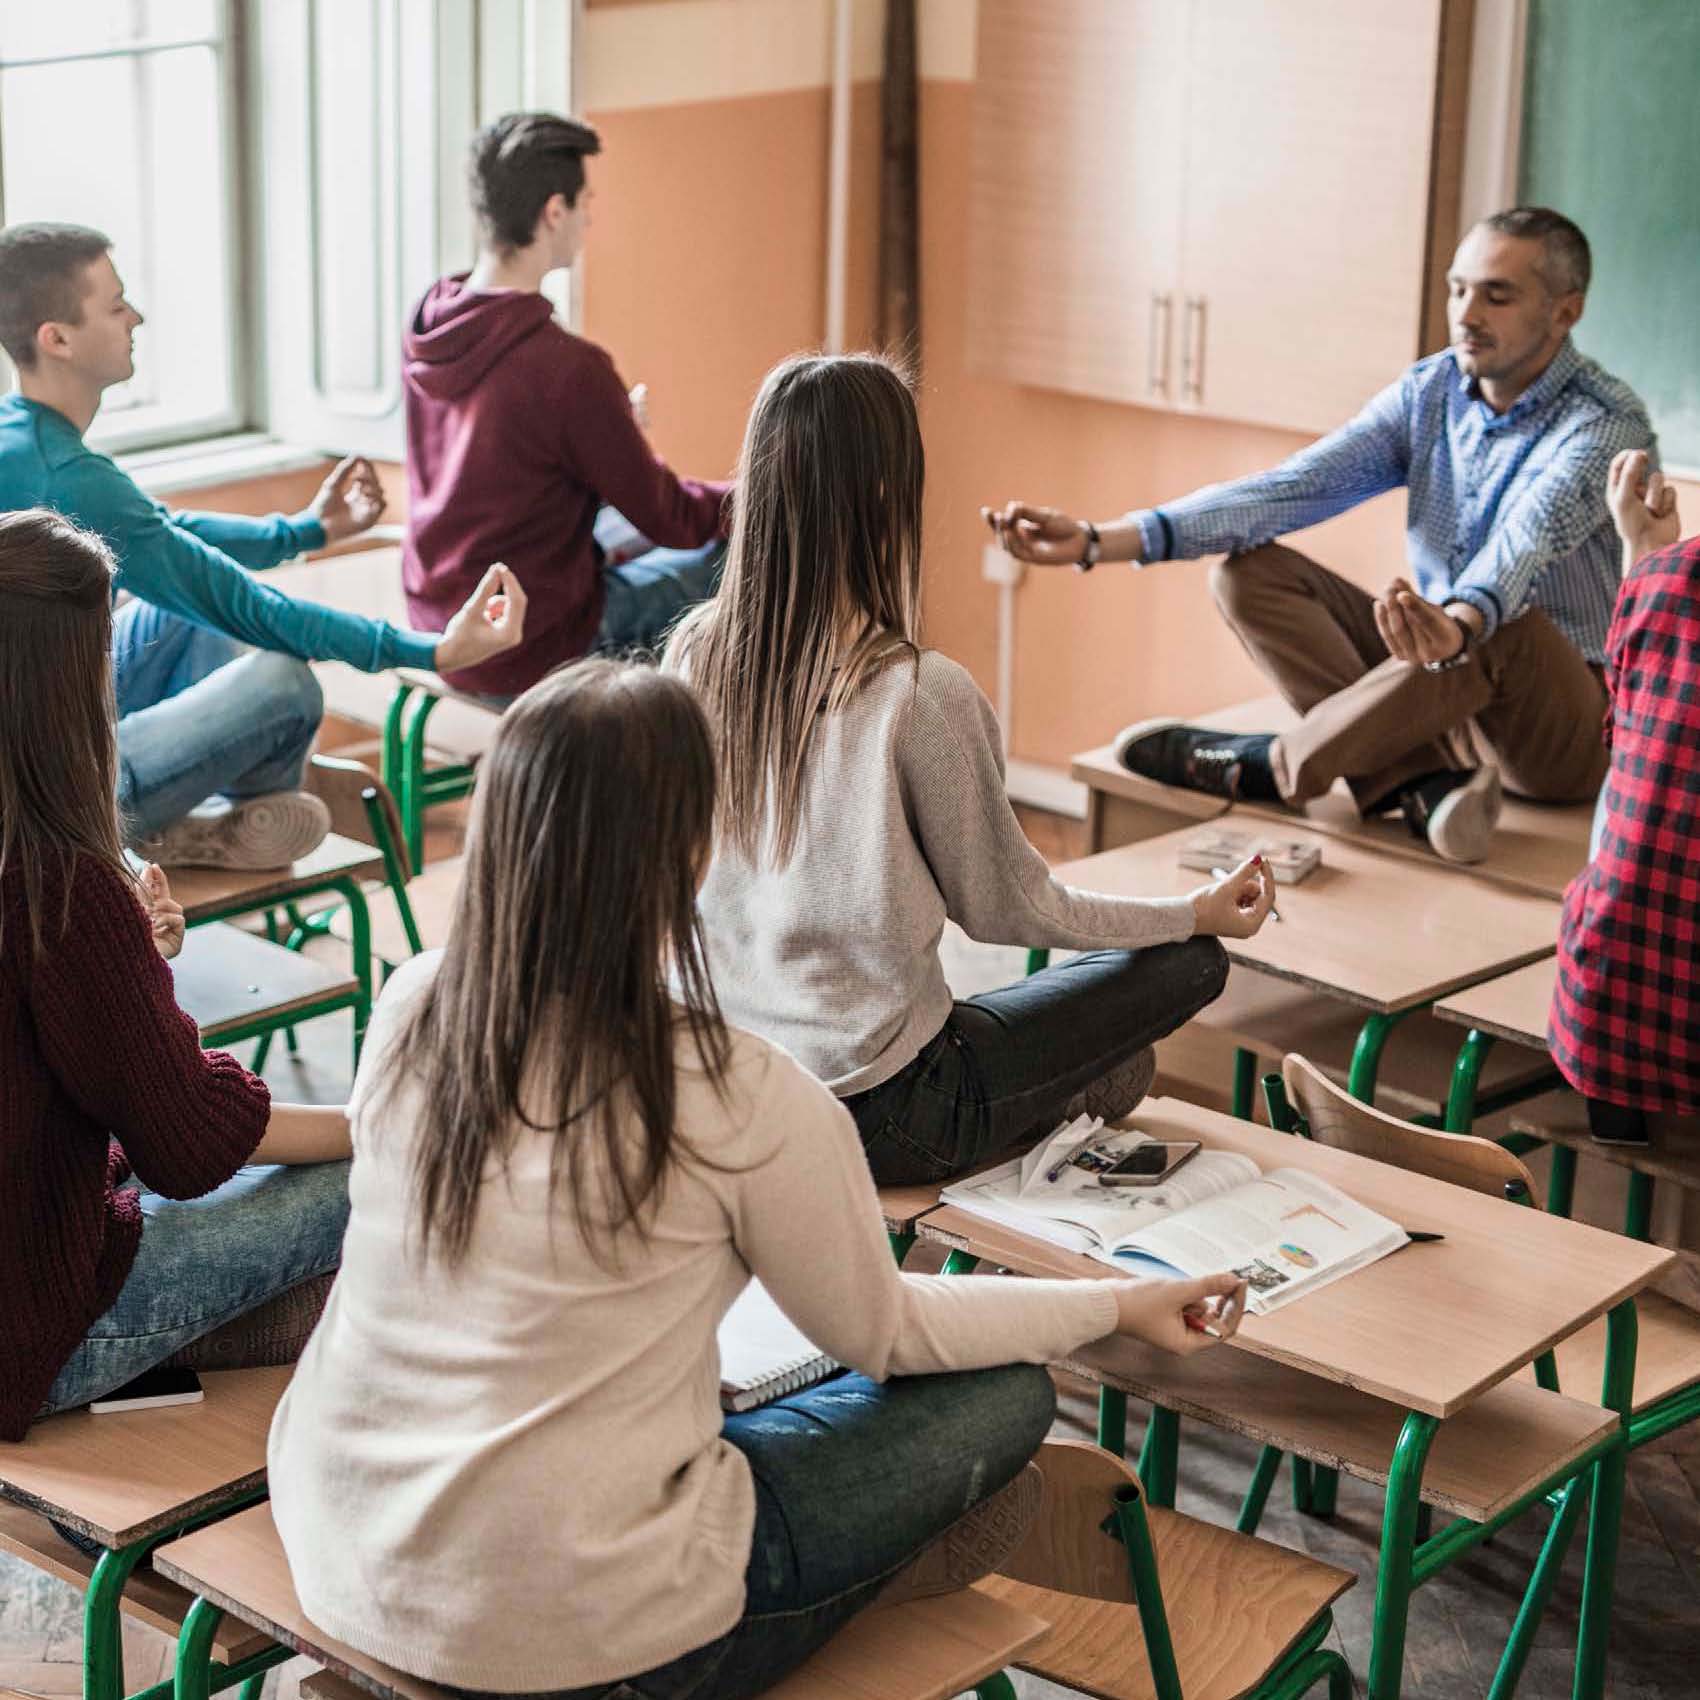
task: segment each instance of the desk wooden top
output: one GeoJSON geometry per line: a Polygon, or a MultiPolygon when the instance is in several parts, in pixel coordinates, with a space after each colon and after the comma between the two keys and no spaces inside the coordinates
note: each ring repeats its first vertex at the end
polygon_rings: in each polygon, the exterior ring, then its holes
{"type": "Polygon", "coordinates": [[[1442,1020],[1475,1028],[1520,1045],[1546,1050],[1547,1019],[1557,975],[1556,957],[1547,957],[1519,969],[1452,994],[1435,1006],[1433,1013],[1442,1020]]]}
{"type": "Polygon", "coordinates": [[[80,1409],[40,1420],[19,1443],[0,1445],[0,1496],[40,1511],[110,1547],[126,1546],[264,1484],[269,1423],[294,1366],[201,1373],[205,1400],[191,1405],[95,1415],[80,1409]]]}
{"type": "MultiPolygon", "coordinates": [[[[1271,1130],[1173,1099],[1147,1099],[1129,1122],[1157,1139],[1201,1139],[1207,1147],[1244,1153],[1265,1170],[1283,1166],[1307,1170],[1409,1229],[1444,1232],[1444,1241],[1409,1246],[1268,1316],[1246,1318],[1233,1346],[1433,1416],[1450,1417],[1557,1342],[1640,1290],[1675,1261],[1676,1253],[1271,1130]]],[[[920,1221],[922,1235],[949,1243],[971,1243],[988,1258],[1027,1274],[1103,1278],[1107,1265],[945,1206],[920,1221]]]]}
{"type": "Polygon", "coordinates": [[[343,994],[352,994],[358,985],[353,976],[232,926],[216,923],[189,930],[172,968],[177,1002],[196,1022],[205,1040],[222,1029],[264,1015],[283,1016],[343,994]]]}
{"type": "Polygon", "coordinates": [[[331,833],[313,853],[287,866],[268,870],[233,870],[192,867],[167,869],[172,895],[183,906],[187,922],[192,926],[207,916],[227,912],[229,905],[240,900],[242,913],[288,901],[295,894],[321,885],[329,879],[347,875],[359,880],[383,879],[386,870],[376,847],[331,833]]]}
{"type": "MultiPolygon", "coordinates": [[[[1355,843],[1287,824],[1280,836],[1318,844],[1323,862],[1302,884],[1278,887],[1279,924],[1270,920],[1253,940],[1222,940],[1232,960],[1380,1013],[1396,1013],[1552,953],[1556,947],[1559,907],[1551,899],[1461,878],[1445,865],[1395,858],[1355,843]]],[[[1054,870],[1059,880],[1094,891],[1123,895],[1163,896],[1187,893],[1210,876],[1178,865],[1179,846],[1198,828],[1188,828],[1063,865],[1054,870]]]]}

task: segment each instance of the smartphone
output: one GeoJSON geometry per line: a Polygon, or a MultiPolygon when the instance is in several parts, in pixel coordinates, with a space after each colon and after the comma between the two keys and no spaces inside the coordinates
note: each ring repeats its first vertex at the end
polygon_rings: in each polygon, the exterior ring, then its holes
{"type": "Polygon", "coordinates": [[[1109,1169],[1098,1176],[1099,1185],[1110,1187],[1129,1186],[1146,1187],[1162,1184],[1201,1149],[1201,1141],[1160,1142],[1150,1141],[1135,1148],[1109,1169]]]}
{"type": "Polygon", "coordinates": [[[202,1402],[204,1395],[200,1379],[192,1368],[162,1366],[149,1370],[90,1404],[90,1413],[103,1414],[202,1402]]]}

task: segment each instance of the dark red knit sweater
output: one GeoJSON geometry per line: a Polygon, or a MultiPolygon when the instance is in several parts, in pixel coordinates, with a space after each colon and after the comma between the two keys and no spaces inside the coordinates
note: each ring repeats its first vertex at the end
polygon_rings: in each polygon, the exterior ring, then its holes
{"type": "Polygon", "coordinates": [[[114,871],[81,859],[73,866],[68,927],[59,934],[63,885],[52,881],[43,901],[44,950],[34,957],[21,879],[14,868],[0,874],[0,1441],[21,1439],[66,1360],[121,1289],[141,1239],[142,1218],[134,1190],[119,1187],[131,1171],[152,1190],[173,1198],[197,1197],[223,1183],[247,1160],[266,1129],[270,1101],[267,1086],[224,1052],[201,1052],[194,1022],[176,1006],[170,970],[158,955],[138,900],[114,871]]]}

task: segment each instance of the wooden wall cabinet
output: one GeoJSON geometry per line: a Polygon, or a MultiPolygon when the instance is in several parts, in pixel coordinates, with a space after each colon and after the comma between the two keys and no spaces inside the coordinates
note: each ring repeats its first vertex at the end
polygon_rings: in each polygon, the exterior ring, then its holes
{"type": "Polygon", "coordinates": [[[971,262],[967,324],[970,365],[983,375],[1147,406],[1317,432],[1340,423],[1422,351],[1435,321],[1424,313],[1455,239],[1458,154],[1445,83],[1467,73],[1468,0],[981,0],[971,187],[971,262]]]}

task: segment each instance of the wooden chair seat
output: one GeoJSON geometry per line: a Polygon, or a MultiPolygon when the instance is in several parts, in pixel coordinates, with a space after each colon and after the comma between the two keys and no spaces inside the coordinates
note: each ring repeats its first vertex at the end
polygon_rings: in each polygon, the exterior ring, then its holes
{"type": "MultiPolygon", "coordinates": [[[[0,1502],[0,1549],[80,1590],[87,1588],[96,1560],[58,1534],[46,1518],[21,1506],[0,1502]]],[[[172,1638],[177,1635],[194,1595],[143,1565],[133,1572],[125,1587],[120,1608],[123,1614],[172,1638]]],[[[213,1661],[228,1666],[260,1653],[273,1644],[267,1636],[234,1618],[221,1623],[213,1638],[213,1661]]]]}
{"type": "Polygon", "coordinates": [[[21,1442],[0,1445],[0,1498],[44,1514],[110,1548],[126,1547],[169,1530],[196,1515],[249,1495],[264,1485],[267,1437],[273,1412],[293,1371],[284,1367],[201,1372],[205,1399],[192,1405],[95,1415],[81,1409],[38,1420],[21,1442]]]}
{"type": "MultiPolygon", "coordinates": [[[[1317,991],[1241,969],[1230,972],[1226,990],[1188,1025],[1224,1040],[1219,1053],[1226,1058],[1229,1046],[1242,1046],[1259,1056],[1259,1074],[1279,1067],[1281,1056],[1296,1050],[1315,1062],[1331,1078],[1344,1085],[1364,1012],[1317,991]]],[[[1420,1009],[1402,1018],[1389,1036],[1377,1079],[1376,1104],[1408,1117],[1443,1114],[1461,1036],[1459,1029],[1420,1009]]],[[[1532,1086],[1552,1075],[1552,1062],[1544,1054],[1502,1045],[1488,1054],[1478,1089],[1481,1095],[1532,1086]]]]}
{"type": "Polygon", "coordinates": [[[291,1015],[339,997],[353,998],[359,987],[355,977],[225,923],[213,923],[187,932],[182,951],[172,964],[178,1003],[197,1023],[204,1043],[216,1043],[223,1029],[245,1027],[262,1018],[282,1022],[291,1015]]]}
{"type": "MultiPolygon", "coordinates": [[[[807,1663],[768,1692],[784,1700],[947,1700],[1002,1668],[1045,1635],[1045,1620],[976,1588],[860,1615],[807,1663]]],[[[446,1691],[364,1655],[316,1629],[301,1609],[268,1503],[196,1532],[157,1550],[154,1566],[164,1575],[333,1670],[302,1686],[318,1700],[356,1700],[357,1695],[441,1700],[446,1691]]]]}
{"type": "MultiPolygon", "coordinates": [[[[464,858],[455,856],[430,864],[406,885],[407,895],[424,950],[439,948],[446,943],[464,869],[464,858]]],[[[386,886],[370,893],[369,900],[372,950],[375,956],[393,965],[407,961],[413,954],[392,894],[386,886]]],[[[351,923],[346,909],[338,909],[330,921],[331,934],[346,941],[351,935],[351,923]]]]}
{"type": "MultiPolygon", "coordinates": [[[[1188,1700],[1233,1700],[1253,1692],[1356,1578],[1351,1573],[1287,1549],[1170,1511],[1147,1507],[1182,1689],[1188,1700]]],[[[1018,1667],[1103,1700],[1156,1700],[1137,1606],[1069,1594],[1000,1576],[977,1585],[993,1598],[1051,1624],[1039,1643],[1014,1658],[1018,1667]]]]}
{"type": "MultiPolygon", "coordinates": [[[[1638,1412],[1700,1381],[1700,1315],[1658,1292],[1647,1291],[1637,1296],[1638,1345],[1632,1410],[1638,1412]]],[[[1581,1395],[1602,1386],[1607,1327],[1602,1320],[1557,1345],[1555,1353],[1561,1388],[1581,1395]]],[[[1532,1380],[1532,1370],[1526,1370],[1523,1377],[1532,1380]]]]}
{"type": "Polygon", "coordinates": [[[188,924],[195,925],[206,916],[255,911],[283,904],[323,883],[328,878],[348,876],[360,881],[384,878],[382,858],[373,846],[332,833],[309,855],[284,868],[265,870],[236,870],[182,867],[169,870],[173,898],[182,904],[188,924]]]}
{"type": "Polygon", "coordinates": [[[1700,1191],[1700,1137],[1688,1129],[1655,1129],[1653,1140],[1645,1149],[1596,1142],[1590,1135],[1584,1099],[1568,1089],[1546,1093],[1514,1108],[1510,1113],[1511,1129],[1593,1156],[1602,1161],[1651,1176],[1690,1191],[1700,1191]]]}

